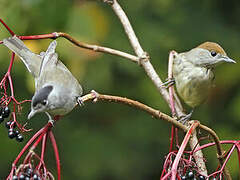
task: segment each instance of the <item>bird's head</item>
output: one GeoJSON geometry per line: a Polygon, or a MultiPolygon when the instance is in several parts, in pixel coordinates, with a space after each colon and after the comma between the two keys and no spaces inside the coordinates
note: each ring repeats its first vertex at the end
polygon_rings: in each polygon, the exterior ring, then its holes
{"type": "Polygon", "coordinates": [[[42,88],[36,92],[32,99],[31,107],[31,111],[28,116],[28,119],[32,118],[36,113],[42,112],[46,112],[48,110],[49,104],[48,98],[50,93],[52,92],[53,88],[53,86],[49,85],[47,86],[46,86],[42,88]]]}
{"type": "Polygon", "coordinates": [[[232,63],[236,63],[235,61],[228,57],[226,53],[222,47],[218,44],[213,42],[204,42],[195,48],[185,53],[185,57],[194,64],[194,65],[203,67],[212,68],[219,64],[224,63],[222,62],[232,63]]]}

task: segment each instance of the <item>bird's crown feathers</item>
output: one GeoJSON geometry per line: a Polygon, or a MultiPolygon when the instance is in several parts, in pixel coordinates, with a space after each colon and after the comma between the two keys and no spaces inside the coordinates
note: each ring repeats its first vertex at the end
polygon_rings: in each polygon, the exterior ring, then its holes
{"type": "Polygon", "coordinates": [[[226,52],[224,50],[219,44],[212,42],[205,42],[201,44],[196,48],[200,48],[205,49],[211,52],[214,51],[217,53],[221,54],[225,56],[226,56],[226,52]]]}

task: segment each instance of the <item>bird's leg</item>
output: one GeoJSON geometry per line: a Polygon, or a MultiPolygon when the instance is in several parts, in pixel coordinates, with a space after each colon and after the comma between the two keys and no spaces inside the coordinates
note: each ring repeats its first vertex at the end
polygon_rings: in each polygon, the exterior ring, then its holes
{"type": "Polygon", "coordinates": [[[167,81],[161,84],[161,87],[168,88],[171,86],[175,84],[175,82],[174,78],[168,78],[167,81]]]}
{"type": "Polygon", "coordinates": [[[51,126],[54,126],[54,121],[55,123],[54,119],[52,119],[51,115],[47,112],[44,113],[48,116],[49,120],[47,121],[49,122],[53,125],[51,126]]]}
{"type": "Polygon", "coordinates": [[[181,117],[178,121],[183,124],[184,124],[189,121],[193,113],[194,109],[192,109],[190,113],[185,116],[181,117]]]}

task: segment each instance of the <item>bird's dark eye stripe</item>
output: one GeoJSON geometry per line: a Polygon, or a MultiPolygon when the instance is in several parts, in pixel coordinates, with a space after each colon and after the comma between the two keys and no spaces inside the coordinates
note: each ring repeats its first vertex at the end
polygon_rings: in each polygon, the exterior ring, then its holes
{"type": "Polygon", "coordinates": [[[217,54],[216,51],[211,51],[211,54],[214,58],[217,54]]]}

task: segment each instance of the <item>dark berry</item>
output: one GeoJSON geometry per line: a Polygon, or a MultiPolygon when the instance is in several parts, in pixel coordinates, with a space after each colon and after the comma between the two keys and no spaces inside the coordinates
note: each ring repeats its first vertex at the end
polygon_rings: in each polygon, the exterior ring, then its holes
{"type": "Polygon", "coordinates": [[[15,174],[12,178],[12,180],[18,180],[17,174],[16,176],[15,174]]]}
{"type": "Polygon", "coordinates": [[[19,177],[19,180],[25,180],[25,177],[22,173],[19,177]]]}
{"type": "Polygon", "coordinates": [[[13,129],[9,129],[8,133],[8,137],[11,139],[15,137],[16,137],[15,131],[13,129]]]}
{"type": "Polygon", "coordinates": [[[8,121],[5,123],[5,127],[8,129],[10,129],[10,124],[11,126],[12,121],[8,121]]]}
{"type": "Polygon", "coordinates": [[[2,113],[2,117],[7,118],[8,118],[10,114],[10,110],[7,105],[3,110],[2,113]]]}
{"type": "Polygon", "coordinates": [[[1,114],[0,116],[0,122],[1,124],[4,120],[3,116],[1,114]]]}
{"type": "Polygon", "coordinates": [[[194,174],[191,170],[188,174],[188,178],[193,179],[194,178],[194,174]]]}
{"type": "Polygon", "coordinates": [[[33,170],[31,168],[27,168],[26,171],[25,171],[27,176],[30,177],[33,175],[33,170]]]}
{"type": "Polygon", "coordinates": [[[206,178],[204,176],[200,175],[199,178],[199,180],[205,180],[206,178]]]}
{"type": "Polygon", "coordinates": [[[34,174],[33,176],[33,180],[38,180],[38,178],[39,178],[37,174],[34,174]]]}
{"type": "Polygon", "coordinates": [[[18,132],[20,131],[16,130],[15,131],[16,136],[20,133],[18,132]]]}
{"type": "Polygon", "coordinates": [[[22,142],[24,139],[22,135],[23,134],[19,134],[16,136],[16,140],[19,142],[22,142]]]}
{"type": "Polygon", "coordinates": [[[182,176],[181,179],[182,180],[187,180],[187,177],[186,176],[182,176]]]}

